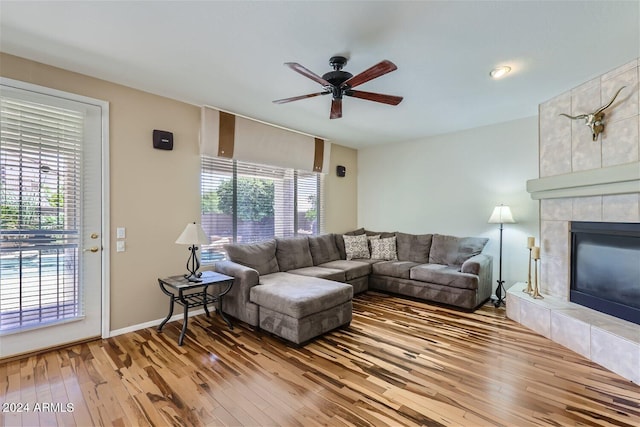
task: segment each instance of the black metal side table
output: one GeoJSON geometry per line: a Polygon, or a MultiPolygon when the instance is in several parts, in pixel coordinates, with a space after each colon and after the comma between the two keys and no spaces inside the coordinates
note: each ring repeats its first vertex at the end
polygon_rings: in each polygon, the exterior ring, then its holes
{"type": "Polygon", "coordinates": [[[207,304],[217,302],[216,310],[232,331],[233,326],[222,310],[223,304],[223,297],[229,292],[233,285],[234,278],[220,273],[207,271],[202,273],[201,282],[190,282],[183,276],[173,276],[165,278],[159,278],[158,281],[160,288],[170,299],[169,312],[167,316],[157,328],[159,333],[172,316],[175,302],[184,307],[184,317],[182,329],[178,342],[178,346],[182,346],[188,323],[188,312],[189,308],[204,306],[204,310],[207,316],[210,316],[207,304]],[[210,288],[214,291],[209,293],[210,288]]]}

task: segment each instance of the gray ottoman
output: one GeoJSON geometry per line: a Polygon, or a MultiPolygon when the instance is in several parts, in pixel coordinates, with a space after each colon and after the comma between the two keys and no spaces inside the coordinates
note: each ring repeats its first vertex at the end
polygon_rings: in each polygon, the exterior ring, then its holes
{"type": "Polygon", "coordinates": [[[353,289],[351,285],[313,277],[307,277],[283,272],[260,276],[260,284],[251,288],[250,293],[250,301],[259,306],[259,324],[262,329],[275,334],[297,344],[301,344],[326,332],[341,326],[349,324],[352,318],[352,305],[353,289]]]}

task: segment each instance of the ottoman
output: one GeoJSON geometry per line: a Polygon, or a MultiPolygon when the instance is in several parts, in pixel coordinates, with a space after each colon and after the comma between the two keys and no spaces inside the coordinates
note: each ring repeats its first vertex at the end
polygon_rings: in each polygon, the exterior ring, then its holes
{"type": "Polygon", "coordinates": [[[250,301],[259,306],[259,324],[260,328],[284,338],[296,344],[300,344],[338,327],[349,324],[352,318],[352,305],[353,289],[351,285],[314,277],[303,276],[284,272],[279,272],[260,277],[260,283],[250,289],[250,301]]]}

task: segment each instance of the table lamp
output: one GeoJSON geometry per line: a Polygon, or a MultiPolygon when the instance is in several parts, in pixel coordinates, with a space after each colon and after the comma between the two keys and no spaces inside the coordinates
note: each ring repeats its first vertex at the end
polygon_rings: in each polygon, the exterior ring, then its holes
{"type": "Polygon", "coordinates": [[[189,282],[200,282],[201,273],[197,273],[200,266],[199,260],[196,255],[196,251],[198,250],[198,245],[206,244],[210,243],[209,239],[199,224],[198,226],[195,222],[187,224],[187,225],[182,233],[178,238],[175,243],[185,245],[190,245],[188,249],[191,253],[186,265],[189,273],[184,276],[189,282]]]}

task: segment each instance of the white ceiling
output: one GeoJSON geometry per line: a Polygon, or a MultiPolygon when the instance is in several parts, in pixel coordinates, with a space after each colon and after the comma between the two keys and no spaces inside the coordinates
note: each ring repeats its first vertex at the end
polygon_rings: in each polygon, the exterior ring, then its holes
{"type": "Polygon", "coordinates": [[[538,104],[609,70],[640,56],[640,1],[439,1],[405,2],[384,1],[212,2],[159,1],[83,2],[18,2],[2,0],[0,4],[0,47],[1,51],[198,105],[208,105],[328,139],[357,148],[375,144],[404,141],[536,115],[538,104]],[[397,107],[351,98],[344,99],[344,118],[329,120],[330,97],[323,96],[276,106],[272,100],[320,91],[320,85],[281,65],[285,62],[297,62],[320,75],[331,70],[327,60],[337,53],[351,58],[344,70],[356,74],[385,58],[397,64],[398,70],[359,86],[360,90],[403,96],[405,100],[397,107]],[[493,82],[487,75],[494,65],[510,65],[514,71],[505,79],[493,82]]]}

